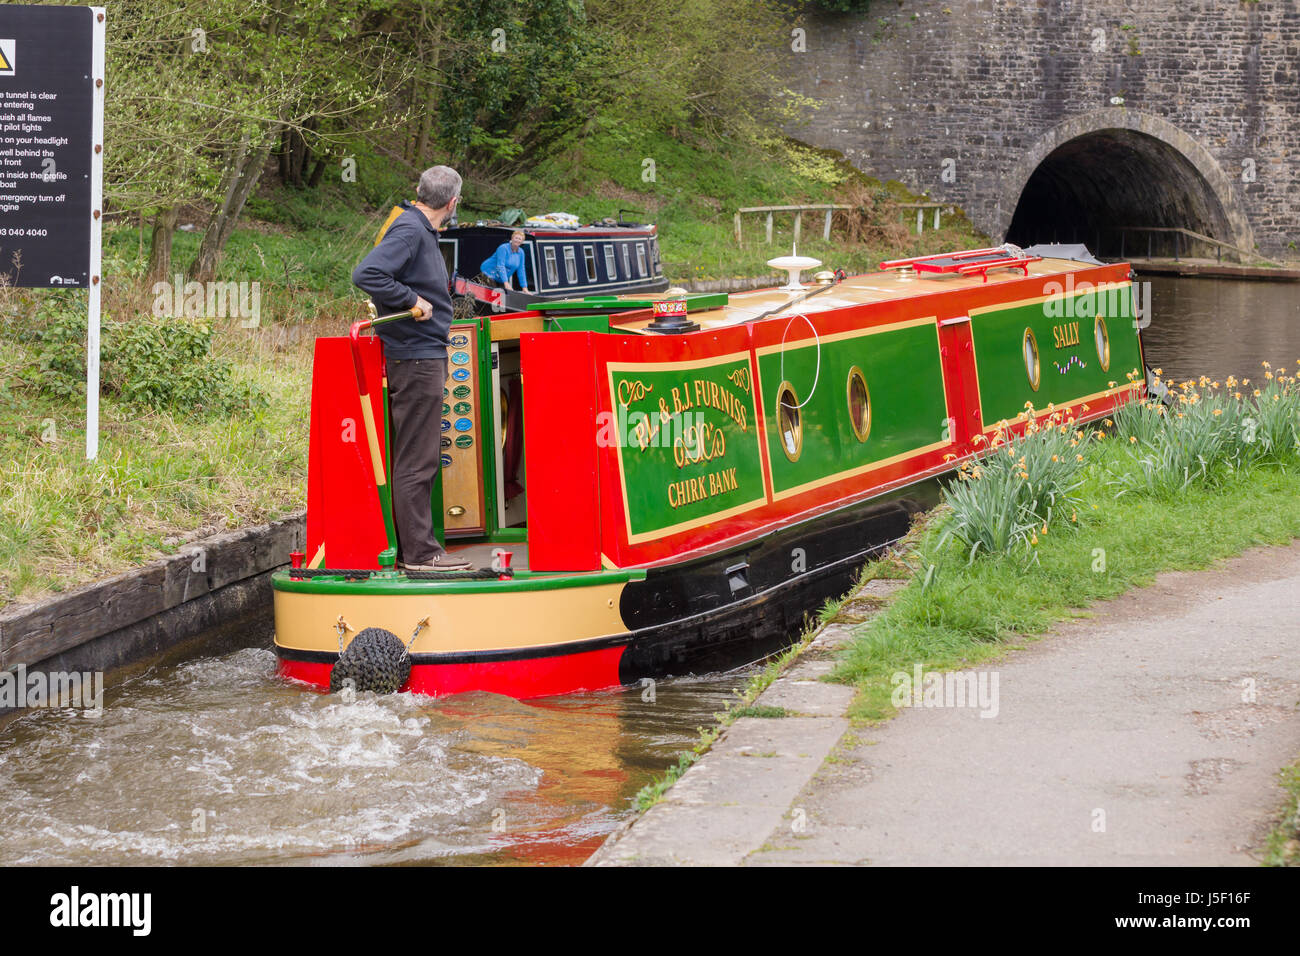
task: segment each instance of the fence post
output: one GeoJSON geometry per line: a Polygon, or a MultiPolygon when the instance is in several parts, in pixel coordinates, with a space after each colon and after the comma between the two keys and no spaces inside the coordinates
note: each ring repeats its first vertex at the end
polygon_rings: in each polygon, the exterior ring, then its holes
{"type": "Polygon", "coordinates": [[[933,227],[936,232],[940,229],[940,207],[936,206],[934,210],[934,218],[933,227]]]}
{"type": "Polygon", "coordinates": [[[923,231],[923,225],[924,209],[917,209],[917,234],[920,235],[923,231]]]}
{"type": "Polygon", "coordinates": [[[793,240],[796,244],[800,239],[802,211],[800,210],[796,210],[794,215],[793,232],[793,240]]]}
{"type": "Polygon", "coordinates": [[[829,241],[830,237],[833,208],[828,207],[826,211],[824,224],[823,237],[825,241],[829,241]]]}
{"type": "Polygon", "coordinates": [[[769,211],[766,217],[766,243],[771,244],[773,240],[773,213],[769,211]]]}
{"type": "Polygon", "coordinates": [[[742,241],[742,222],[741,215],[738,211],[734,216],[734,231],[737,244],[740,245],[742,241]]]}

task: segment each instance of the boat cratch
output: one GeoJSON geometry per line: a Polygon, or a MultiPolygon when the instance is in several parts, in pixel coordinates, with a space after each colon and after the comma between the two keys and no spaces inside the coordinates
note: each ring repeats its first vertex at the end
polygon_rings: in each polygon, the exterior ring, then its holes
{"type": "Polygon", "coordinates": [[[339,655],[364,631],[385,632],[410,653],[404,689],[433,696],[481,689],[524,698],[612,687],[650,677],[718,669],[760,658],[797,637],[807,612],[848,589],[862,563],[907,532],[912,515],[935,501],[938,477],[981,455],[999,428],[1031,407],[1062,412],[1080,423],[1103,417],[1133,393],[1128,372],[1144,368],[1129,267],[1038,255],[1006,247],[885,262],[879,272],[849,277],[822,271],[811,288],[800,285],[796,261],[788,286],[741,295],[598,296],[535,303],[526,311],[482,315],[453,324],[441,422],[443,459],[429,507],[450,551],[470,558],[479,572],[399,571],[389,489],[391,460],[382,344],[358,321],[349,336],[318,338],[314,357],[306,549],[274,576],[276,647],[281,674],[327,688],[339,655]]]}

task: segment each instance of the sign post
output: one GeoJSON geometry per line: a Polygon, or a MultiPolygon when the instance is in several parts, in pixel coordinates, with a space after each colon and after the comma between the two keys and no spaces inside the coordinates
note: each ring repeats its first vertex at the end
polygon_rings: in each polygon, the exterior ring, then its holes
{"type": "Polygon", "coordinates": [[[11,286],[88,289],[86,455],[93,460],[98,450],[99,348],[101,292],[103,118],[105,67],[105,10],[101,7],[0,5],[0,272],[11,286]]]}

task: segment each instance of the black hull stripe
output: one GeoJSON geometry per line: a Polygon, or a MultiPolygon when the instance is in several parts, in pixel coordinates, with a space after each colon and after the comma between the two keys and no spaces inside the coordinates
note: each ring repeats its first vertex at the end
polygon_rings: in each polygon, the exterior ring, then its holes
{"type": "MultiPolygon", "coordinates": [[[[727,623],[753,614],[756,609],[769,603],[785,590],[813,584],[823,578],[832,577],[866,561],[884,546],[877,545],[858,553],[799,575],[764,591],[720,608],[691,616],[675,619],[629,632],[597,638],[560,644],[540,645],[509,649],[452,653],[417,653],[411,655],[412,666],[479,664],[559,657],[630,644],[651,643],[668,636],[678,629],[703,627],[727,623]]],[[[337,652],[304,650],[283,647],[277,644],[274,650],[281,659],[312,663],[334,663],[339,656],[337,652]]]]}

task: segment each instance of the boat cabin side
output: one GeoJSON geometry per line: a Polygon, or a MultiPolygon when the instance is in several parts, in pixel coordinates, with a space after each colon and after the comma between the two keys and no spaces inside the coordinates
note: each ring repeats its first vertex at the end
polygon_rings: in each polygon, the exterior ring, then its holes
{"type": "MultiPolygon", "coordinates": [[[[527,542],[527,573],[574,572],[652,566],[755,539],[785,525],[939,475],[986,451],[1005,421],[1013,430],[1028,405],[1039,418],[1058,412],[1079,423],[1101,417],[1142,390],[1143,365],[1128,267],[1042,261],[1021,274],[948,281],[874,275],[853,277],[785,311],[795,293],[773,289],[746,296],[689,296],[685,305],[697,331],[664,335],[650,328],[652,300],[598,298],[551,304],[519,313],[482,315],[453,325],[440,422],[443,458],[430,509],[447,542],[510,547],[527,542]]],[[[307,556],[314,566],[372,568],[386,541],[378,487],[387,480],[389,455],[380,345],[374,338],[360,340],[356,374],[348,339],[319,339],[313,393],[307,556]],[[382,424],[369,448],[357,424],[368,414],[382,424]]]]}

